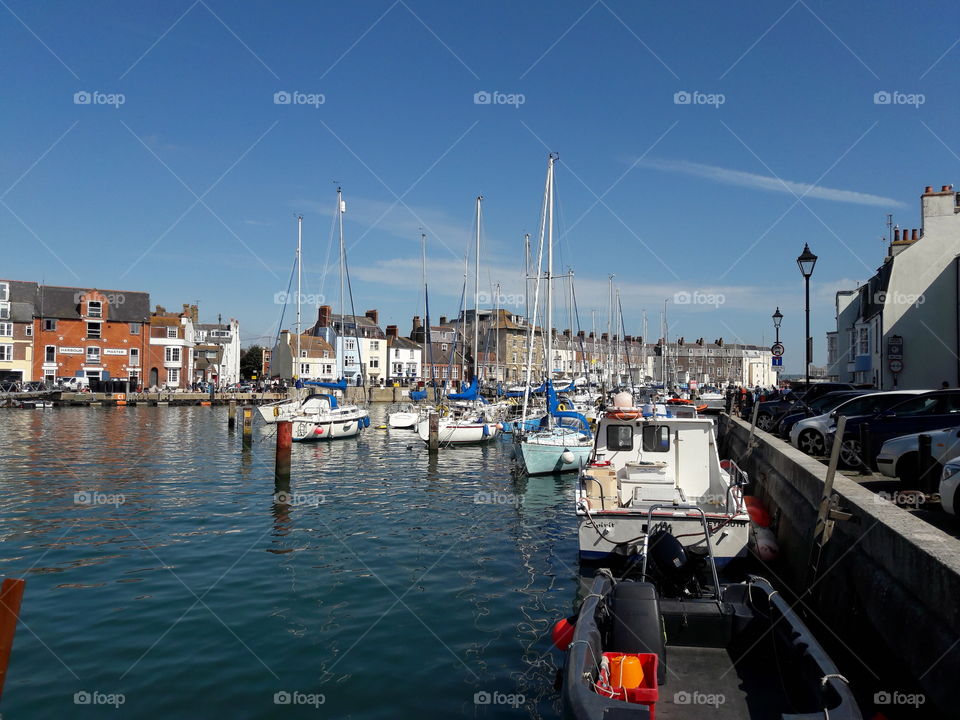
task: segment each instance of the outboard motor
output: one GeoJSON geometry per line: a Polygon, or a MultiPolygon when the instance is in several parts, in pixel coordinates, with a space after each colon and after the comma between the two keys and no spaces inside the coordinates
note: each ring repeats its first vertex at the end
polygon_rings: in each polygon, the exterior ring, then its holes
{"type": "MultiPolygon", "coordinates": [[[[662,595],[675,597],[685,595],[691,592],[691,581],[695,581],[696,576],[694,564],[690,560],[683,546],[678,539],[674,537],[666,527],[656,526],[649,537],[648,544],[649,562],[658,578],[662,595]]],[[[698,586],[693,592],[699,593],[698,586]]]]}

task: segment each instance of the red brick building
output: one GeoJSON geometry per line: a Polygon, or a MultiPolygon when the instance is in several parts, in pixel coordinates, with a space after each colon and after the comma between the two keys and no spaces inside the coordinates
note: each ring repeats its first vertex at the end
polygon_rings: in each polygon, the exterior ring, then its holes
{"type": "Polygon", "coordinates": [[[139,384],[142,380],[143,359],[146,355],[149,314],[149,293],[40,285],[35,299],[33,378],[54,382],[59,378],[76,377],[123,380],[127,379],[139,384]]]}

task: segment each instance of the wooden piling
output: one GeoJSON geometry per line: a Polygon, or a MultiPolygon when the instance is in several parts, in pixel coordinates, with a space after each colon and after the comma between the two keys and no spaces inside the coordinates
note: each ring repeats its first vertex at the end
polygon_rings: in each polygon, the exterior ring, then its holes
{"type": "Polygon", "coordinates": [[[2,693],[14,639],[25,583],[24,579],[5,578],[0,591],[0,697],[2,693]]]}
{"type": "Polygon", "coordinates": [[[431,412],[429,416],[428,445],[429,452],[437,452],[439,447],[439,414],[435,412],[431,412]]]}
{"type": "Polygon", "coordinates": [[[275,486],[289,486],[291,467],[292,429],[292,422],[288,421],[279,421],[277,424],[276,443],[275,478],[275,486]]]}
{"type": "Polygon", "coordinates": [[[236,400],[230,400],[228,404],[228,430],[235,430],[236,419],[237,405],[236,400]]]}
{"type": "Polygon", "coordinates": [[[254,409],[251,407],[244,407],[242,411],[242,433],[243,445],[247,447],[252,446],[253,430],[253,417],[254,409]]]}

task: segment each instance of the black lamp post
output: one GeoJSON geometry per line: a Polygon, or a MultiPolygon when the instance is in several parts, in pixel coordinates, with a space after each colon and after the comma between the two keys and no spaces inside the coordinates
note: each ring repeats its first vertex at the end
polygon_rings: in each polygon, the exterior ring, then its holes
{"type": "Polygon", "coordinates": [[[810,292],[809,294],[810,280],[817,260],[817,256],[811,252],[807,244],[805,242],[804,250],[797,259],[797,263],[804,278],[805,282],[805,324],[806,330],[805,345],[805,366],[806,384],[807,390],[809,390],[810,380],[810,366],[812,359],[810,329],[810,292]]]}
{"type": "Polygon", "coordinates": [[[779,344],[779,332],[781,324],[783,318],[783,314],[779,310],[778,306],[776,310],[772,317],[776,333],[775,342],[779,344]]]}

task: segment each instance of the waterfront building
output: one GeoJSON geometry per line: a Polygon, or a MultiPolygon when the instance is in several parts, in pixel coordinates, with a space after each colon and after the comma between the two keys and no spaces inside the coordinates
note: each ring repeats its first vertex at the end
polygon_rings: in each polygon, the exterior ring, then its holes
{"type": "Polygon", "coordinates": [[[827,335],[828,377],[842,382],[869,383],[880,389],[907,388],[939,388],[945,380],[952,388],[960,385],[960,219],[960,193],[955,192],[952,185],[943,185],[938,192],[928,186],[920,197],[921,225],[915,229],[894,229],[887,253],[876,273],[857,288],[837,292],[835,299],[836,326],[827,335]]]}
{"type": "Polygon", "coordinates": [[[33,355],[33,377],[52,383],[61,378],[72,377],[129,380],[133,383],[141,382],[143,362],[148,347],[147,340],[150,301],[149,293],[38,285],[34,302],[33,355]]]}
{"type": "Polygon", "coordinates": [[[231,318],[228,323],[221,322],[218,317],[218,323],[200,323],[194,320],[195,341],[198,345],[198,351],[203,347],[202,351],[208,361],[213,360],[212,353],[216,350],[217,356],[213,365],[208,365],[204,370],[203,379],[222,386],[240,383],[240,368],[241,342],[239,321],[231,318]]]}
{"type": "Polygon", "coordinates": [[[196,342],[195,331],[198,315],[197,305],[184,305],[182,312],[168,311],[158,304],[149,319],[149,344],[143,384],[144,388],[186,389],[194,380],[194,353],[196,342]]]}
{"type": "Polygon", "coordinates": [[[428,334],[418,315],[414,316],[412,323],[411,340],[419,344],[422,354],[422,366],[423,380],[429,382],[431,378],[439,382],[447,380],[458,382],[468,375],[468,359],[464,351],[463,338],[459,336],[457,327],[447,322],[446,316],[440,316],[440,325],[432,325],[428,334]]]}
{"type": "Polygon", "coordinates": [[[387,367],[389,381],[406,383],[421,379],[423,356],[422,346],[408,338],[399,337],[397,325],[391,325],[386,327],[386,336],[388,352],[387,367]]]}
{"type": "Polygon", "coordinates": [[[0,383],[27,382],[40,378],[34,375],[34,306],[38,287],[37,283],[8,280],[0,280],[0,383]]]}
{"type": "Polygon", "coordinates": [[[307,333],[301,335],[298,344],[296,335],[288,330],[282,330],[277,343],[271,354],[269,376],[291,381],[296,379],[335,382],[338,378],[337,360],[335,348],[322,337],[307,333]]]}
{"type": "Polygon", "coordinates": [[[385,332],[378,326],[378,310],[367,310],[364,316],[346,315],[333,315],[331,305],[321,305],[318,312],[318,319],[310,333],[316,337],[321,337],[335,349],[335,353],[338,377],[345,378],[350,385],[369,384],[377,384],[387,376],[387,346],[385,332]]]}

